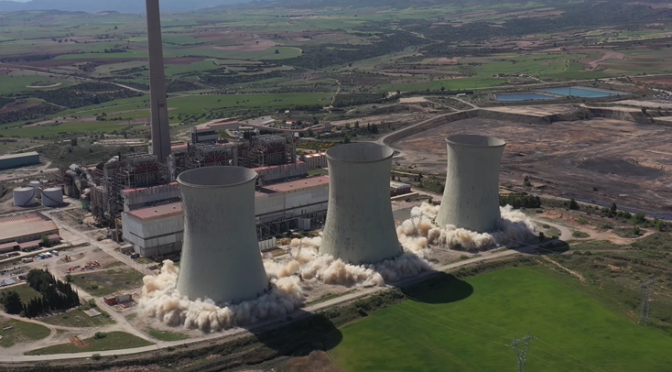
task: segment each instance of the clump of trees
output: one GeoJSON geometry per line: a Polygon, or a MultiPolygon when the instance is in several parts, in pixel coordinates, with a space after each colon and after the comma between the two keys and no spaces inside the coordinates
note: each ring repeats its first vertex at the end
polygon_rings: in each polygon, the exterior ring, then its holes
{"type": "Polygon", "coordinates": [[[34,269],[29,272],[27,276],[27,281],[29,286],[41,294],[41,297],[35,297],[26,303],[22,302],[18,293],[12,290],[4,292],[0,295],[0,302],[4,307],[6,312],[10,314],[20,314],[29,318],[37,316],[47,311],[60,310],[68,309],[80,305],[80,300],[78,294],[69,283],[65,283],[55,278],[52,274],[45,270],[34,269]]]}
{"type": "Polygon", "coordinates": [[[0,124],[37,119],[42,118],[47,115],[54,114],[63,111],[63,108],[55,105],[43,102],[41,104],[23,109],[14,111],[11,111],[0,114],[0,124]]]}
{"type": "Polygon", "coordinates": [[[31,92],[31,95],[57,105],[71,108],[75,108],[112,101],[119,99],[136,97],[140,94],[113,84],[92,82],[88,82],[68,87],[52,90],[31,92]]]}
{"type": "Polygon", "coordinates": [[[512,194],[507,196],[500,196],[500,206],[511,205],[514,209],[527,208],[540,208],[542,204],[541,200],[538,196],[524,195],[516,195],[512,194]]]}

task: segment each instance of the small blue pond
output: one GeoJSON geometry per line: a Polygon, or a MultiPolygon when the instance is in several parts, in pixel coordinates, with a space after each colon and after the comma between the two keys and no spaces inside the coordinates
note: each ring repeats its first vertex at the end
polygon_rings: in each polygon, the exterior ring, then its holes
{"type": "Polygon", "coordinates": [[[515,101],[540,100],[551,100],[557,98],[552,96],[536,93],[531,92],[529,93],[522,93],[500,94],[496,94],[496,101],[506,101],[510,102],[515,101]]]}
{"type": "Polygon", "coordinates": [[[579,87],[561,87],[555,88],[543,89],[540,91],[551,94],[555,94],[563,96],[571,96],[585,98],[600,98],[607,97],[616,96],[620,94],[626,94],[620,92],[604,90],[579,87]]]}

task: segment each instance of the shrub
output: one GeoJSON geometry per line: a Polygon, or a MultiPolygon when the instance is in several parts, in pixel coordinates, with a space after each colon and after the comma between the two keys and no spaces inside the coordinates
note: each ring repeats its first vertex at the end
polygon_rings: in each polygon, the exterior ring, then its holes
{"type": "Polygon", "coordinates": [[[101,339],[106,338],[107,334],[103,332],[96,332],[94,336],[95,339],[101,339]]]}
{"type": "Polygon", "coordinates": [[[101,359],[101,355],[98,353],[96,353],[91,356],[91,359],[97,361],[101,359]]]}

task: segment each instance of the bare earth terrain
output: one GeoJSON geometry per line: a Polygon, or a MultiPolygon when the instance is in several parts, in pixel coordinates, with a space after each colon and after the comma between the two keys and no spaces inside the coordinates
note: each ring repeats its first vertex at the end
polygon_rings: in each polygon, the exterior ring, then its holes
{"type": "Polygon", "coordinates": [[[415,163],[419,168],[439,174],[444,173],[446,150],[444,137],[455,134],[486,134],[504,139],[507,144],[502,162],[501,183],[520,186],[525,175],[531,176],[534,182],[542,184],[545,192],[561,196],[590,199],[603,203],[615,202],[619,205],[635,208],[644,207],[649,211],[668,213],[672,210],[672,190],[668,187],[672,179],[672,150],[668,147],[672,137],[672,130],[663,126],[637,124],[632,122],[601,118],[586,121],[558,122],[548,125],[522,123],[475,118],[455,122],[408,137],[395,144],[403,152],[405,163],[415,163]]]}

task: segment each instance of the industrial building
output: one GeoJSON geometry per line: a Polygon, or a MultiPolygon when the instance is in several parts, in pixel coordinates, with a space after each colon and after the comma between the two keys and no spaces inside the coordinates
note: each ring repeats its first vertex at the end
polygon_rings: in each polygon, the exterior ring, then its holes
{"type": "MultiPolygon", "coordinates": [[[[320,176],[256,188],[254,204],[258,240],[264,240],[295,227],[300,227],[308,221],[322,221],[326,213],[328,200],[329,177],[320,176]]],[[[145,257],[155,257],[180,251],[182,247],[184,218],[181,201],[167,204],[126,211],[122,215],[123,238],[133,245],[134,251],[145,257]]],[[[151,201],[151,195],[157,195],[163,191],[145,192],[141,190],[127,193],[138,193],[138,200],[151,201]]],[[[175,192],[176,184],[169,184],[171,196],[175,192]]],[[[169,187],[167,186],[153,188],[154,190],[169,187]]]]}
{"type": "Polygon", "coordinates": [[[230,130],[238,130],[241,124],[237,121],[228,121],[230,122],[214,123],[207,123],[198,125],[193,128],[191,134],[191,144],[204,143],[215,143],[219,140],[221,131],[230,130]]]}
{"type": "Polygon", "coordinates": [[[265,185],[293,179],[307,177],[308,173],[308,169],[306,163],[300,161],[294,163],[263,167],[253,168],[254,171],[257,172],[258,176],[257,185],[265,185]]]}
{"type": "Polygon", "coordinates": [[[391,164],[393,150],[388,147],[372,143],[355,143],[330,148],[327,153],[330,181],[328,208],[320,252],[353,264],[361,264],[374,263],[401,255],[402,249],[397,237],[389,195],[391,164]]]}
{"type": "Polygon", "coordinates": [[[270,287],[258,247],[254,213],[256,173],[250,169],[239,167],[213,167],[190,170],[182,173],[178,178],[184,209],[184,239],[180,270],[177,282],[177,291],[193,300],[211,299],[216,303],[234,303],[255,298],[267,292],[270,287]]]}
{"type": "Polygon", "coordinates": [[[32,152],[13,154],[4,155],[0,156],[0,170],[20,167],[32,165],[40,164],[40,154],[34,151],[32,152]]]}
{"type": "Polygon", "coordinates": [[[323,168],[327,168],[328,164],[327,165],[327,160],[326,153],[322,152],[320,153],[316,153],[304,155],[303,154],[300,158],[301,161],[305,162],[308,170],[318,169],[323,168]]]}
{"type": "Polygon", "coordinates": [[[474,231],[481,232],[488,232],[496,229],[498,221],[501,217],[499,206],[499,172],[501,160],[506,142],[494,137],[471,135],[456,135],[447,138],[447,171],[445,187],[440,209],[436,219],[437,225],[441,226],[452,225],[474,231]]]}
{"type": "Polygon", "coordinates": [[[407,194],[412,192],[412,186],[409,184],[404,183],[395,181],[390,181],[390,196],[392,197],[407,194]]]}
{"type": "Polygon", "coordinates": [[[27,251],[37,248],[43,241],[44,236],[51,242],[59,242],[61,239],[59,235],[59,229],[53,221],[38,213],[25,214],[17,215],[0,219],[0,253],[4,253],[19,250],[27,251]]]}
{"type": "Polygon", "coordinates": [[[133,299],[132,294],[126,293],[117,292],[113,294],[108,296],[103,297],[103,300],[107,305],[112,306],[119,304],[122,304],[133,301],[133,299]]]}

